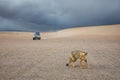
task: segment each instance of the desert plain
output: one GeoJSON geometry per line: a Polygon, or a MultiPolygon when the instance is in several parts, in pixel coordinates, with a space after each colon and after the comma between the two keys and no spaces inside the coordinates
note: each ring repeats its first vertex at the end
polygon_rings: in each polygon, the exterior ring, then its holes
{"type": "Polygon", "coordinates": [[[118,24],[116,25],[95,26],[91,27],[83,27],[71,28],[53,32],[41,32],[41,34],[42,40],[32,40],[33,36],[33,32],[0,32],[0,80],[120,80],[120,25],[118,24]],[[76,66],[74,69],[72,66],[66,66],[70,53],[74,50],[78,50],[87,51],[88,53],[88,61],[91,67],[88,70],[85,63],[83,63],[83,69],[80,69],[79,65],[79,61],[75,62],[76,66]]]}

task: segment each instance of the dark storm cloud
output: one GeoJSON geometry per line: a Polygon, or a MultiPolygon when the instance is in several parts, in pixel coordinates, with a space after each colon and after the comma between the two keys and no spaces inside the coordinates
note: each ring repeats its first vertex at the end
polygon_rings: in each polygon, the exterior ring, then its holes
{"type": "Polygon", "coordinates": [[[0,0],[0,30],[8,30],[27,31],[48,31],[66,28],[70,27],[83,26],[99,25],[110,24],[120,24],[120,0],[80,0],[0,0]]]}

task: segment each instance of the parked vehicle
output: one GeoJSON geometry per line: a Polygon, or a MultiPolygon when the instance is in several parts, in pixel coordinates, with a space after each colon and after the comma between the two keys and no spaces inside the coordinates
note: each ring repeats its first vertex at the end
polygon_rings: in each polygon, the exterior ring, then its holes
{"type": "Polygon", "coordinates": [[[40,33],[41,32],[35,32],[34,35],[33,40],[41,40],[40,33]]]}

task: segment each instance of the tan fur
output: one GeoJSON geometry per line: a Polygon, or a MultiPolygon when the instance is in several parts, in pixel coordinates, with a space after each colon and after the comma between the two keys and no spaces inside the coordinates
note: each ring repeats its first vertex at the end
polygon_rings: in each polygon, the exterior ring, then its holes
{"type": "Polygon", "coordinates": [[[78,50],[74,50],[76,51],[72,51],[69,58],[69,63],[65,65],[68,66],[70,64],[72,64],[73,67],[75,67],[74,61],[75,63],[79,58],[80,62],[80,68],[83,68],[82,61],[85,61],[87,65],[88,68],[90,68],[89,64],[88,63],[87,56],[87,52],[82,51],[78,50]]]}

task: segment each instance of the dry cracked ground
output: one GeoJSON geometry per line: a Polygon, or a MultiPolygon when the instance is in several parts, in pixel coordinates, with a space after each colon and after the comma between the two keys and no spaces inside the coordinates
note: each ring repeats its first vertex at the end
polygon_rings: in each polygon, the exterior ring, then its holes
{"type": "Polygon", "coordinates": [[[120,39],[117,39],[117,37],[113,38],[105,37],[99,37],[99,36],[95,38],[90,37],[88,38],[80,38],[76,37],[72,38],[65,38],[45,39],[33,41],[32,39],[9,39],[11,40],[5,39],[1,39],[0,42],[0,80],[120,80],[120,39]],[[87,70],[85,63],[84,64],[84,69],[80,69],[79,66],[79,61],[76,62],[76,67],[72,69],[72,66],[66,67],[66,63],[68,62],[68,58],[72,50],[80,50],[87,51],[88,53],[88,59],[91,66],[91,68],[87,70]]]}

